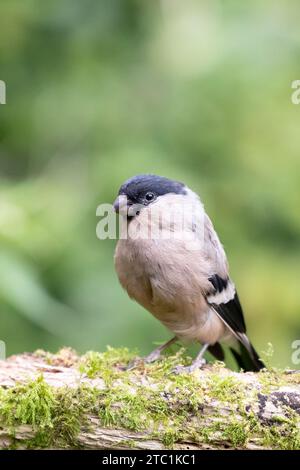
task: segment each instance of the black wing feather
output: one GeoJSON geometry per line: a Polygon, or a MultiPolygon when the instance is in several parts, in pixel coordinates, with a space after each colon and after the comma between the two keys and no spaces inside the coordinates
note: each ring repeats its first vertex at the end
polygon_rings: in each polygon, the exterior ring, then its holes
{"type": "MultiPolygon", "coordinates": [[[[246,327],[243,312],[237,292],[236,291],[234,297],[227,302],[218,304],[214,302],[208,301],[209,304],[220,318],[221,318],[241,344],[241,349],[240,353],[233,350],[232,351],[240,367],[241,367],[245,370],[251,370],[258,371],[264,367],[263,363],[246,335],[246,327]]],[[[209,279],[215,289],[215,293],[222,292],[226,287],[229,281],[223,279],[217,275],[215,275],[209,279]]]]}
{"type": "Polygon", "coordinates": [[[217,304],[212,302],[211,305],[214,309],[222,318],[229,327],[236,332],[246,333],[246,327],[243,313],[239,298],[236,292],[234,298],[230,300],[226,303],[217,304]]]}
{"type": "Polygon", "coordinates": [[[216,292],[221,292],[227,287],[229,279],[227,278],[225,279],[220,276],[216,274],[215,274],[209,278],[209,280],[212,284],[214,287],[216,292]]]}

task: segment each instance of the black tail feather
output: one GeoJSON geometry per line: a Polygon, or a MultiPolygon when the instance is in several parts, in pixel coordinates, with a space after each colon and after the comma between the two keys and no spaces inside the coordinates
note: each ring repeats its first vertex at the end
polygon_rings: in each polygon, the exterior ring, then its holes
{"type": "Polygon", "coordinates": [[[240,352],[237,352],[235,349],[231,348],[230,349],[237,362],[238,366],[245,371],[250,371],[257,372],[266,367],[259,357],[254,347],[250,344],[249,350],[240,342],[240,352]]]}
{"type": "Polygon", "coordinates": [[[218,342],[213,345],[211,345],[208,347],[208,351],[217,359],[220,361],[224,361],[225,357],[225,355],[222,346],[218,342]]]}

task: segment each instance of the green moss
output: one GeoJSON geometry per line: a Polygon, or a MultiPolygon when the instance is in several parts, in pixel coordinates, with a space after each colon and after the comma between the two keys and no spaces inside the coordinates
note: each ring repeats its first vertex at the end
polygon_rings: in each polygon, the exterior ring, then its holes
{"type": "Polygon", "coordinates": [[[126,348],[119,348],[117,349],[108,347],[106,351],[102,353],[91,351],[87,352],[81,359],[79,363],[79,369],[81,373],[86,374],[90,378],[100,377],[108,384],[118,377],[126,368],[136,355],[134,351],[130,351],[126,348]]]}
{"type": "Polygon", "coordinates": [[[220,401],[230,403],[236,403],[240,401],[244,397],[246,392],[244,384],[240,382],[233,376],[229,375],[224,377],[221,375],[214,373],[212,373],[209,378],[209,390],[210,396],[220,401]]]}
{"type": "Polygon", "coordinates": [[[245,420],[237,421],[236,419],[232,419],[224,428],[223,433],[224,437],[229,441],[234,448],[243,447],[246,443],[248,439],[249,435],[249,430],[247,424],[245,420]]]}
{"type": "Polygon", "coordinates": [[[1,388],[0,401],[0,421],[10,429],[12,439],[15,434],[14,429],[21,424],[28,424],[33,427],[34,437],[27,442],[27,447],[48,447],[55,443],[64,447],[73,444],[81,426],[87,413],[91,412],[96,402],[96,394],[93,388],[82,385],[75,389],[53,388],[44,381],[43,376],[39,376],[36,380],[23,384],[19,384],[12,388],[5,390],[1,388]]]}
{"type": "Polygon", "coordinates": [[[154,429],[156,424],[166,422],[173,413],[172,408],[159,389],[155,390],[149,387],[142,387],[136,386],[133,390],[126,383],[120,386],[116,386],[102,392],[98,400],[99,416],[104,426],[114,426],[121,427],[137,431],[148,430],[150,427],[154,429]]]}
{"type": "Polygon", "coordinates": [[[154,438],[159,437],[166,447],[173,447],[179,441],[190,441],[206,443],[227,442],[234,448],[243,448],[250,438],[256,437],[267,446],[277,448],[300,448],[299,426],[299,417],[288,410],[284,419],[270,426],[262,424],[253,412],[244,410],[244,403],[257,403],[257,393],[285,382],[286,373],[282,372],[276,374],[273,370],[261,372],[258,376],[261,383],[261,390],[253,390],[236,375],[224,369],[222,364],[210,366],[201,373],[176,375],[171,372],[177,364],[188,365],[191,359],[185,356],[182,350],[153,364],[145,364],[142,360],[136,361],[136,367],[129,371],[123,370],[136,355],[126,349],[109,349],[103,353],[90,352],[75,362],[75,367],[79,367],[83,379],[87,377],[91,379],[90,383],[80,382],[76,388],[55,388],[48,385],[40,375],[36,380],[7,389],[0,388],[0,421],[11,430],[12,446],[16,446],[18,442],[13,440],[15,429],[21,424],[32,425],[34,437],[26,442],[27,447],[76,447],[78,434],[82,426],[88,425],[87,415],[98,415],[102,426],[128,429],[139,432],[145,432],[154,438]],[[215,416],[211,415],[208,423],[203,410],[216,401],[222,402],[227,414],[222,416],[218,415],[218,406],[213,406],[215,416]],[[105,383],[103,390],[93,385],[93,378],[103,378],[105,383]]]}
{"type": "Polygon", "coordinates": [[[183,436],[182,431],[173,427],[170,426],[165,428],[163,433],[162,436],[162,441],[164,445],[168,448],[173,448],[176,442],[182,440],[183,436]]]}
{"type": "Polygon", "coordinates": [[[20,384],[13,388],[6,390],[2,390],[0,408],[0,415],[8,426],[13,426],[16,424],[29,424],[36,428],[42,429],[51,427],[53,426],[52,419],[53,412],[57,404],[57,401],[54,392],[50,386],[45,383],[43,377],[39,376],[35,381],[28,382],[27,384],[20,384]]]}
{"type": "Polygon", "coordinates": [[[277,387],[288,385],[288,381],[285,372],[274,368],[270,369],[266,369],[262,371],[258,374],[258,378],[262,388],[261,387],[261,392],[264,393],[269,393],[274,389],[279,388],[277,387]]]}
{"type": "Polygon", "coordinates": [[[212,444],[220,441],[229,445],[233,448],[243,448],[247,442],[250,436],[249,431],[249,426],[246,420],[244,419],[237,420],[236,418],[228,418],[228,421],[224,420],[218,420],[214,422],[208,424],[204,427],[198,431],[198,432],[194,437],[195,441],[209,443],[207,444],[212,444]]]}
{"type": "Polygon", "coordinates": [[[263,431],[264,439],[263,439],[265,446],[271,447],[282,450],[300,450],[300,439],[299,420],[296,416],[292,416],[284,421],[280,425],[266,426],[263,431]]]}
{"type": "Polygon", "coordinates": [[[87,424],[87,414],[97,414],[97,409],[98,391],[91,387],[82,384],[76,389],[59,388],[56,394],[59,405],[55,410],[53,420],[53,427],[55,431],[52,434],[52,441],[63,447],[67,445],[73,445],[80,430],[81,426],[87,424]]]}

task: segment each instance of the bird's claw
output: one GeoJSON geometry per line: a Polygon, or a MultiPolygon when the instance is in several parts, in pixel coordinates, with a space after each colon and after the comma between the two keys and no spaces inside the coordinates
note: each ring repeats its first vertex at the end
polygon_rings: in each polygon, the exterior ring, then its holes
{"type": "Polygon", "coordinates": [[[172,369],[172,373],[179,375],[180,374],[190,374],[200,369],[206,364],[206,360],[204,359],[200,360],[202,361],[198,361],[194,363],[193,363],[189,366],[181,366],[179,365],[172,369]]]}
{"type": "Polygon", "coordinates": [[[141,364],[150,364],[154,362],[160,358],[161,354],[157,351],[153,351],[153,352],[143,358],[136,358],[131,361],[126,368],[126,370],[131,370],[135,368],[141,364]]]}
{"type": "Polygon", "coordinates": [[[141,363],[141,359],[136,358],[134,359],[129,363],[125,369],[127,371],[129,371],[135,368],[141,363]]]}
{"type": "Polygon", "coordinates": [[[143,358],[143,362],[149,364],[154,362],[158,360],[161,356],[160,352],[158,351],[154,351],[148,355],[147,356],[143,358]]]}

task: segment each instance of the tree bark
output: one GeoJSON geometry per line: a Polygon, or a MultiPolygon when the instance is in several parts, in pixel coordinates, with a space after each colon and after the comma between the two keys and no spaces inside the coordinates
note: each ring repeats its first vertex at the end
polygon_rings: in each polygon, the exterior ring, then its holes
{"type": "MultiPolygon", "coordinates": [[[[264,375],[251,373],[235,373],[221,366],[217,369],[213,366],[207,365],[197,373],[195,379],[201,384],[209,382],[211,376],[226,385],[226,379],[234,379],[234,384],[240,384],[244,391],[238,398],[230,403],[218,392],[217,396],[212,396],[217,389],[213,388],[210,397],[208,391],[200,411],[191,411],[187,422],[197,429],[198,424],[201,428],[201,438],[183,435],[175,438],[171,448],[180,449],[218,449],[235,448],[258,449],[276,447],[276,439],[283,441],[277,448],[298,448],[299,442],[300,390],[300,371],[268,372],[264,375]],[[234,441],[225,425],[232,420],[236,423],[245,423],[251,427],[251,419],[255,424],[254,429],[250,430],[241,442],[238,436],[234,441]],[[206,428],[211,430],[210,435],[204,438],[206,428]],[[213,429],[214,422],[219,424],[213,429]],[[225,426],[225,432],[221,431],[225,426]]],[[[0,363],[0,388],[4,391],[16,389],[16,395],[23,393],[20,384],[28,384],[42,375],[44,382],[54,390],[60,390],[64,393],[85,386],[106,393],[113,385],[108,385],[100,375],[91,378],[77,367],[81,359],[72,351],[65,349],[57,355],[49,355],[45,353],[15,355],[0,363]]],[[[68,442],[65,447],[89,449],[145,449],[149,450],[166,449],[169,445],[159,432],[153,433],[153,429],[133,430],[119,426],[105,425],[95,408],[92,413],[87,413],[78,432],[73,438],[72,443],[68,442]]],[[[6,448],[12,445],[23,448],[35,446],[33,439],[38,429],[38,425],[15,420],[13,432],[11,422],[1,407],[1,394],[0,396],[0,448],[6,448]]],[[[169,407],[170,421],[178,415],[178,403],[175,405],[166,392],[164,399],[169,407]]],[[[130,388],[143,387],[147,376],[144,371],[135,375],[130,388]]],[[[61,448],[61,444],[52,444],[50,448],[61,448]]],[[[165,379],[167,389],[169,380],[167,375],[165,379]]],[[[186,400],[179,406],[187,406],[186,400]]],[[[16,416],[11,416],[12,421],[16,416]]]]}

